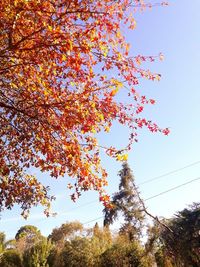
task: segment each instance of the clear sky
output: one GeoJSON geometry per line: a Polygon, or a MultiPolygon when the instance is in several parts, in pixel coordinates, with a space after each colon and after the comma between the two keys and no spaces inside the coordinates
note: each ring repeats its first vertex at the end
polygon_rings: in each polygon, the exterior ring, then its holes
{"type": "MultiPolygon", "coordinates": [[[[156,105],[146,108],[145,116],[156,121],[161,127],[170,127],[172,133],[168,137],[158,134],[152,134],[145,129],[139,132],[139,141],[129,155],[129,164],[134,173],[137,185],[144,181],[196,162],[200,160],[200,39],[200,19],[199,15],[200,1],[177,0],[169,2],[169,7],[157,7],[135,15],[137,26],[136,30],[126,35],[131,45],[131,54],[154,55],[162,52],[165,58],[164,62],[152,63],[148,67],[152,70],[162,74],[161,82],[153,82],[145,81],[140,83],[140,89],[144,94],[156,99],[156,105]]],[[[20,210],[16,207],[10,211],[2,212],[0,223],[0,231],[4,231],[8,238],[12,238],[22,225],[32,224],[38,227],[44,235],[48,235],[54,227],[59,226],[66,221],[79,220],[84,223],[102,216],[102,206],[98,201],[98,193],[90,192],[83,193],[82,197],[75,204],[71,202],[66,187],[67,183],[66,178],[54,181],[46,175],[31,170],[37,174],[44,183],[51,185],[53,194],[57,195],[57,199],[53,205],[53,209],[59,214],[54,218],[45,218],[40,207],[32,209],[30,218],[26,221],[20,217],[20,210]]],[[[200,180],[145,202],[151,214],[159,216],[170,216],[193,202],[200,202],[200,180]]],[[[139,187],[143,200],[168,189],[196,178],[200,176],[200,164],[196,164],[180,171],[139,187]]],[[[116,175],[121,168],[121,164],[103,156],[103,164],[109,172],[109,181],[108,192],[111,194],[118,190],[119,177],[116,175]]],[[[112,142],[123,146],[127,135],[126,131],[115,125],[109,135],[100,137],[102,143],[112,142]]],[[[90,226],[94,225],[95,221],[85,225],[90,226]]],[[[102,218],[97,221],[102,224],[102,218]]]]}

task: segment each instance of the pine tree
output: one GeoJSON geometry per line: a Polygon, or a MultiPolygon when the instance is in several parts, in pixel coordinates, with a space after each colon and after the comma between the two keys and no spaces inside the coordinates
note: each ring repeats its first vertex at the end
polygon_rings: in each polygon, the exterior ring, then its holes
{"type": "Polygon", "coordinates": [[[143,208],[138,197],[138,193],[134,181],[134,177],[130,168],[127,162],[124,162],[121,169],[119,173],[120,178],[119,191],[115,193],[111,202],[113,207],[109,209],[107,208],[104,209],[104,226],[112,224],[119,217],[119,215],[122,215],[124,219],[124,222],[120,229],[120,232],[128,236],[129,240],[131,241],[141,236],[144,219],[144,215],[143,208]]]}

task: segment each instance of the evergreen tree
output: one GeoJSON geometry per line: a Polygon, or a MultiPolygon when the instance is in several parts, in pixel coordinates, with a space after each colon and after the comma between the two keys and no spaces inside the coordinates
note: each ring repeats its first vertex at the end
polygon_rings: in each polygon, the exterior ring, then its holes
{"type": "Polygon", "coordinates": [[[194,203],[191,207],[178,212],[175,216],[169,220],[168,224],[172,231],[172,232],[167,231],[167,229],[161,229],[160,236],[159,235],[160,241],[166,252],[170,255],[174,262],[176,266],[191,267],[200,267],[200,203],[194,203]]]}
{"type": "Polygon", "coordinates": [[[127,162],[124,162],[121,169],[119,173],[120,178],[119,191],[116,193],[114,195],[111,202],[112,204],[112,208],[104,208],[104,225],[106,226],[112,224],[121,214],[124,219],[124,224],[120,227],[120,232],[127,235],[131,241],[141,236],[144,219],[144,215],[143,208],[138,197],[138,193],[134,181],[134,177],[130,168],[127,162]]]}
{"type": "Polygon", "coordinates": [[[34,245],[29,249],[25,251],[23,257],[23,261],[24,267],[49,267],[48,260],[48,256],[49,256],[52,249],[52,246],[51,241],[44,238],[43,240],[34,245]]]}
{"type": "Polygon", "coordinates": [[[101,262],[100,266],[103,267],[148,267],[153,266],[152,263],[151,258],[145,255],[144,250],[144,249],[137,241],[133,242],[127,242],[126,238],[122,238],[118,240],[116,241],[118,242],[113,243],[112,247],[111,247],[104,252],[101,256],[101,262]]]}
{"type": "Polygon", "coordinates": [[[21,257],[18,251],[11,249],[13,250],[8,250],[3,253],[0,258],[0,267],[22,267],[22,262],[21,257]]]}
{"type": "Polygon", "coordinates": [[[0,232],[0,252],[1,254],[4,250],[5,246],[5,233],[4,232],[0,232]]]}

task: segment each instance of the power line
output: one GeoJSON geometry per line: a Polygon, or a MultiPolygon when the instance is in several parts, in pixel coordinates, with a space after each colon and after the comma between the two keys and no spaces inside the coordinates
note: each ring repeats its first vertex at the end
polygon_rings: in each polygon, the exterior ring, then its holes
{"type": "Polygon", "coordinates": [[[83,224],[83,225],[96,221],[101,219],[105,217],[103,216],[96,218],[91,220],[84,223],[83,224]]]}
{"type": "Polygon", "coordinates": [[[138,186],[149,183],[153,181],[157,180],[166,176],[176,173],[180,171],[188,168],[198,164],[200,163],[200,161],[197,161],[195,162],[185,166],[171,171],[161,175],[154,177],[150,179],[145,180],[145,181],[138,184],[138,186]]]}
{"type": "Polygon", "coordinates": [[[151,199],[155,198],[161,195],[165,194],[169,192],[177,189],[191,183],[196,181],[199,180],[200,180],[200,177],[193,179],[187,182],[171,188],[165,191],[161,192],[146,199],[144,200],[147,201],[151,199]]]}
{"type": "MultiPolygon", "coordinates": [[[[149,183],[162,178],[178,172],[182,170],[186,169],[195,165],[200,164],[200,161],[195,161],[197,162],[194,162],[190,164],[189,164],[177,169],[175,169],[171,171],[158,176],[154,177],[143,182],[138,184],[138,186],[149,183]]],[[[83,207],[87,206],[91,204],[99,202],[97,200],[93,200],[93,201],[88,202],[84,204],[74,208],[72,208],[69,210],[67,211],[70,212],[76,210],[83,207]]]]}
{"type": "MultiPolygon", "coordinates": [[[[199,180],[200,180],[200,177],[198,177],[189,181],[179,185],[171,188],[165,191],[161,192],[146,199],[143,201],[147,201],[160,196],[167,193],[177,189],[191,183],[196,181],[199,180]]],[[[96,218],[91,220],[84,223],[82,224],[84,225],[90,223],[94,221],[97,221],[105,217],[103,216],[96,218]]]]}

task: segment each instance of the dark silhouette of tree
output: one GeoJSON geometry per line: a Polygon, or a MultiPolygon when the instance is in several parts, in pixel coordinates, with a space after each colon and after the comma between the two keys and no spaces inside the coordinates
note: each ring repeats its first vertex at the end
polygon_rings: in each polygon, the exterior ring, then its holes
{"type": "Polygon", "coordinates": [[[200,267],[200,203],[196,203],[189,207],[179,212],[168,223],[173,232],[170,232],[163,228],[160,235],[160,239],[169,255],[171,255],[174,261],[177,266],[192,267],[200,267]]]}
{"type": "Polygon", "coordinates": [[[163,219],[165,224],[171,229],[171,231],[159,224],[155,224],[154,226],[150,228],[148,234],[149,238],[147,244],[147,250],[151,250],[155,255],[156,260],[158,267],[196,267],[200,267],[200,203],[196,203],[185,209],[176,213],[175,216],[170,219],[163,219]]]}

